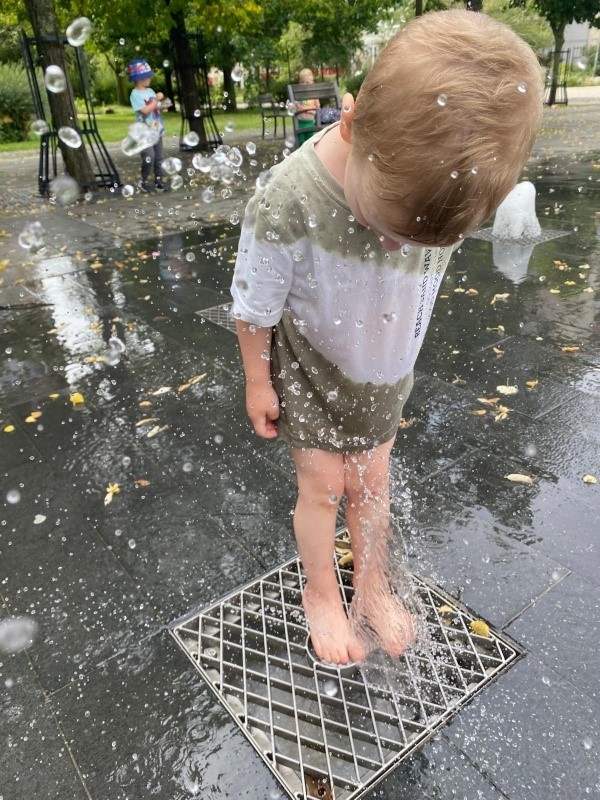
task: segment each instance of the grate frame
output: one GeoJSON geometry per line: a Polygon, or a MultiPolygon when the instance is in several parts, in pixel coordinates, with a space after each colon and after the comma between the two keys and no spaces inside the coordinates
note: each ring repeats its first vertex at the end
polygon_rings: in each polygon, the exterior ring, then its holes
{"type": "MultiPolygon", "coordinates": [[[[338,667],[322,664],[311,655],[301,599],[304,574],[297,555],[230,593],[208,607],[193,610],[170,625],[169,632],[292,800],[358,800],[430,739],[467,704],[526,654],[523,648],[503,632],[490,628],[489,638],[475,634],[469,626],[478,616],[427,578],[410,573],[411,582],[426,611],[427,626],[436,652],[415,651],[398,658],[398,670],[379,673],[353,665],[338,667]]],[[[352,598],[351,570],[339,565],[340,552],[336,552],[336,568],[343,600],[347,607],[352,598]]],[[[348,543],[347,531],[339,532],[337,542],[348,543]]]]}
{"type": "Polygon", "coordinates": [[[226,302],[194,312],[197,315],[235,334],[236,332],[235,321],[231,314],[232,302],[226,302]]]}

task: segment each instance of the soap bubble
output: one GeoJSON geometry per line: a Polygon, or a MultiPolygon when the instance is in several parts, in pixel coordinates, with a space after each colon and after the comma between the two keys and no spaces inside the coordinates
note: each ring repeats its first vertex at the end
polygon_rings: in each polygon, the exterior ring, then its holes
{"type": "Polygon", "coordinates": [[[33,133],[39,136],[41,136],[49,131],[49,127],[45,120],[41,119],[36,119],[31,123],[30,128],[33,133]]]}
{"type": "Polygon", "coordinates": [[[60,204],[64,206],[73,204],[79,199],[80,193],[80,188],[78,183],[71,177],[67,175],[61,175],[53,179],[49,186],[51,197],[60,204]]]}
{"type": "Polygon", "coordinates": [[[165,173],[169,175],[173,175],[181,171],[182,167],[182,163],[180,159],[175,157],[170,157],[163,160],[161,166],[165,173]]]}
{"type": "Polygon", "coordinates": [[[79,17],[72,22],[66,29],[66,36],[69,44],[75,47],[79,47],[83,45],[90,35],[92,28],[92,22],[86,17],[79,17]]]}
{"type": "Polygon", "coordinates": [[[193,113],[194,117],[198,118],[202,116],[202,111],[199,109],[195,109],[193,113]]]}
{"type": "Polygon", "coordinates": [[[329,679],[324,682],[323,689],[325,694],[330,697],[335,697],[338,693],[338,686],[336,682],[331,679],[329,679]]]}
{"type": "Polygon", "coordinates": [[[121,192],[124,197],[129,197],[133,195],[135,190],[133,186],[129,184],[127,184],[122,187],[121,192]]]}
{"type": "Polygon", "coordinates": [[[229,121],[225,124],[225,125],[224,129],[226,133],[230,133],[234,131],[234,126],[233,122],[229,121]]]}
{"type": "Polygon", "coordinates": [[[44,244],[43,237],[44,231],[40,222],[34,222],[25,226],[19,235],[18,240],[18,244],[24,249],[35,252],[41,248],[44,244]]]}
{"type": "Polygon", "coordinates": [[[170,183],[171,187],[172,190],[176,190],[181,188],[184,184],[183,179],[181,175],[174,175],[171,179],[170,183]]]}
{"type": "Polygon", "coordinates": [[[164,59],[163,62],[163,68],[165,69],[169,69],[170,67],[170,62],[168,59],[164,59]]]}
{"type": "Polygon", "coordinates": [[[232,225],[236,225],[239,224],[239,213],[235,210],[230,216],[229,220],[232,225]]]}
{"type": "Polygon", "coordinates": [[[287,113],[290,116],[294,116],[296,111],[296,106],[294,102],[290,100],[288,100],[285,105],[287,113]]]}
{"type": "Polygon", "coordinates": [[[45,72],[44,81],[46,88],[53,93],[62,93],[66,88],[67,83],[65,75],[62,69],[56,65],[49,65],[45,72]]]}
{"type": "Polygon", "coordinates": [[[198,146],[200,139],[199,134],[194,131],[190,131],[184,136],[183,141],[186,146],[193,147],[198,146]]]}
{"type": "Polygon", "coordinates": [[[256,144],[253,142],[248,142],[246,145],[246,150],[249,155],[254,155],[256,152],[256,144]]]}
{"type": "Polygon", "coordinates": [[[193,262],[195,259],[195,255],[192,251],[188,251],[185,255],[185,257],[186,261],[191,262],[193,262]]]}
{"type": "Polygon", "coordinates": [[[400,251],[401,255],[405,257],[408,256],[412,249],[411,245],[404,243],[400,249],[400,251]]]}
{"type": "Polygon", "coordinates": [[[79,148],[82,144],[82,140],[80,135],[77,130],[69,126],[61,126],[57,133],[60,140],[69,147],[74,149],[79,148]]]}
{"type": "Polygon", "coordinates": [[[214,190],[215,189],[211,186],[202,191],[201,198],[204,203],[211,203],[214,199],[215,194],[214,190]]]}
{"type": "Polygon", "coordinates": [[[119,45],[123,46],[124,44],[125,46],[125,40],[124,38],[120,38],[119,41],[119,45]]]}
{"type": "Polygon", "coordinates": [[[582,741],[583,746],[585,750],[588,750],[592,749],[593,745],[593,741],[591,737],[585,737],[582,741]]]}
{"type": "Polygon", "coordinates": [[[459,177],[459,173],[457,170],[453,170],[450,174],[450,177],[454,180],[455,180],[459,177]]]}
{"type": "Polygon", "coordinates": [[[446,106],[447,102],[447,95],[446,95],[442,93],[437,97],[437,101],[438,105],[442,107],[446,106]]]}
{"type": "Polygon", "coordinates": [[[588,64],[587,58],[586,58],[582,56],[578,58],[577,59],[575,63],[577,67],[581,70],[585,70],[587,68],[588,64]]]}
{"type": "Polygon", "coordinates": [[[528,87],[527,83],[523,82],[522,82],[518,84],[517,88],[518,92],[524,94],[528,91],[528,87]]]}
{"type": "Polygon", "coordinates": [[[0,622],[0,652],[11,653],[15,653],[23,650],[31,646],[35,637],[37,630],[37,623],[29,617],[11,617],[0,622]]]}
{"type": "Polygon", "coordinates": [[[228,154],[228,160],[231,165],[236,168],[240,167],[243,162],[243,156],[241,152],[237,147],[233,147],[228,154]]]}
{"type": "Polygon", "coordinates": [[[244,73],[243,67],[240,65],[236,65],[232,70],[231,77],[235,82],[239,82],[243,79],[244,73]]]}

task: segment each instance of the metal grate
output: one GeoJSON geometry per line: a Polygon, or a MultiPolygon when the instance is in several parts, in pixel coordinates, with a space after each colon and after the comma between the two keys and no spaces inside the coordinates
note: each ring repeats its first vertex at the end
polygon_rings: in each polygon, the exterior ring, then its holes
{"type": "MultiPolygon", "coordinates": [[[[298,558],[294,558],[207,608],[172,624],[171,633],[293,800],[356,800],[443,727],[461,708],[520,657],[523,651],[505,635],[491,629],[488,636],[475,634],[469,625],[475,618],[464,606],[424,579],[412,575],[413,585],[424,607],[432,646],[400,657],[390,670],[353,665],[339,668],[322,664],[311,655],[301,600],[303,572],[298,558]]],[[[339,582],[346,607],[352,599],[352,572],[336,563],[339,582]]]]}
{"type": "Polygon", "coordinates": [[[236,332],[235,321],[231,315],[230,311],[231,307],[231,303],[225,303],[194,312],[198,315],[224,328],[229,331],[234,333],[236,332]]]}
{"type": "Polygon", "coordinates": [[[512,240],[499,239],[493,236],[491,227],[480,229],[471,234],[470,237],[476,239],[493,242],[499,242],[507,244],[516,244],[524,246],[529,246],[538,244],[568,235],[571,231],[562,231],[547,229],[542,229],[539,235],[535,236],[525,236],[512,240]]]}

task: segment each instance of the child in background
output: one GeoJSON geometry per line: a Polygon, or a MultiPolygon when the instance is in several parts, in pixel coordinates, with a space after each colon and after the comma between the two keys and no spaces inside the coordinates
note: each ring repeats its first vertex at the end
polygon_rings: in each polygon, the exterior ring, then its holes
{"type": "MultiPolygon", "coordinates": [[[[297,101],[296,106],[297,124],[300,131],[303,128],[310,128],[314,126],[316,121],[316,110],[320,107],[320,103],[318,99],[307,99],[305,100],[297,101]]],[[[314,84],[314,76],[312,70],[305,68],[300,71],[299,76],[299,84],[314,84]]],[[[298,133],[298,142],[301,144],[312,136],[314,132],[298,133]]]]}
{"type": "Polygon", "coordinates": [[[293,526],[306,579],[302,600],[314,650],[322,660],[339,664],[360,660],[377,647],[396,657],[414,642],[418,630],[413,613],[391,576],[392,550],[389,485],[389,460],[403,406],[411,390],[414,366],[452,250],[487,219],[517,182],[541,123],[543,89],[536,55],[512,30],[482,13],[452,9],[418,16],[388,42],[355,98],[344,95],[340,122],[325,129],[272,170],[272,180],[262,182],[245,213],[232,287],[233,307],[245,374],[247,410],[256,434],[265,438],[282,437],[291,447],[299,489],[293,526]],[[347,495],[346,516],[354,556],[353,599],[347,616],[334,570],[334,536],[341,495],[347,495]]]}
{"type": "Polygon", "coordinates": [[[134,59],[128,66],[128,81],[135,83],[130,95],[130,101],[138,121],[147,125],[156,135],[155,143],[141,152],[141,192],[151,191],[153,187],[149,182],[150,176],[153,172],[155,180],[154,188],[161,191],[166,188],[162,181],[163,175],[162,171],[164,126],[161,111],[162,104],[165,99],[162,92],[157,93],[149,86],[154,73],[145,59],[134,59]]]}

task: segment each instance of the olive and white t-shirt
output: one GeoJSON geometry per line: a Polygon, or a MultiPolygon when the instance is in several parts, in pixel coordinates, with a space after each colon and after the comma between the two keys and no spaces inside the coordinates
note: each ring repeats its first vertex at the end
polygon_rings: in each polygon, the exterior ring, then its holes
{"type": "Polygon", "coordinates": [[[412,383],[412,371],[428,325],[437,293],[453,248],[406,247],[392,253],[383,249],[377,235],[353,220],[341,187],[325,168],[314,150],[315,136],[291,156],[271,170],[270,180],[262,182],[245,210],[232,288],[233,316],[260,327],[275,327],[271,375],[281,400],[280,434],[293,446],[350,452],[366,450],[394,436],[412,383]]]}

